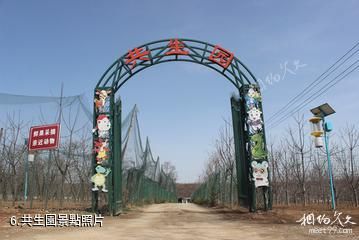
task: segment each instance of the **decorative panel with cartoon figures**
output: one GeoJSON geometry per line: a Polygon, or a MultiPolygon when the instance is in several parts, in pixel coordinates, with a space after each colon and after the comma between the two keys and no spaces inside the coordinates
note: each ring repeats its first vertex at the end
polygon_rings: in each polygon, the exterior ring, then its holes
{"type": "Polygon", "coordinates": [[[254,85],[246,85],[242,87],[242,96],[244,96],[244,103],[246,111],[245,123],[248,135],[248,150],[250,158],[250,162],[251,170],[250,168],[251,179],[255,187],[269,187],[268,172],[268,168],[267,151],[265,143],[265,136],[263,123],[262,102],[261,94],[258,86],[254,85]]]}
{"type": "Polygon", "coordinates": [[[95,98],[94,100],[96,112],[97,114],[107,112],[109,112],[109,106],[110,104],[109,97],[111,93],[111,89],[97,89],[95,92],[95,98]]]}
{"type": "Polygon", "coordinates": [[[91,181],[94,185],[91,191],[98,191],[101,189],[102,192],[109,192],[106,188],[106,179],[111,170],[108,166],[111,155],[110,147],[111,139],[111,125],[110,98],[112,93],[111,89],[96,89],[95,92],[94,105],[96,122],[93,124],[95,125],[93,131],[94,137],[93,150],[95,162],[94,164],[95,174],[91,177],[91,181]]]}

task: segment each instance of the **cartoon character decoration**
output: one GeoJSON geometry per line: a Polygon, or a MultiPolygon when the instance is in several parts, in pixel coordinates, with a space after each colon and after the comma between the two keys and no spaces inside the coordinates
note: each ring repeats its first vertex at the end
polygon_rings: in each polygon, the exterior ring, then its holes
{"type": "Polygon", "coordinates": [[[262,130],[263,121],[262,120],[262,112],[257,108],[253,108],[248,111],[248,117],[247,122],[249,129],[250,133],[253,134],[254,134],[262,130]]]}
{"type": "Polygon", "coordinates": [[[257,103],[261,102],[261,98],[260,94],[256,89],[252,88],[251,87],[248,91],[246,96],[245,97],[247,107],[250,109],[254,108],[258,108],[259,106],[259,104],[257,103]]]}
{"type": "Polygon", "coordinates": [[[256,161],[252,161],[251,165],[252,167],[252,173],[253,177],[252,180],[254,181],[256,189],[258,187],[269,186],[268,175],[268,162],[266,161],[261,162],[261,163],[256,161]]]}
{"type": "Polygon", "coordinates": [[[95,147],[94,151],[97,153],[96,158],[97,164],[102,164],[102,162],[108,159],[108,154],[109,150],[108,145],[108,140],[106,139],[104,140],[100,139],[94,142],[95,147]]]}
{"type": "Polygon", "coordinates": [[[250,85],[246,92],[244,93],[245,105],[247,113],[247,117],[246,122],[247,125],[250,144],[249,150],[251,154],[251,160],[252,179],[255,184],[255,187],[262,187],[269,186],[268,173],[267,150],[266,150],[263,125],[261,104],[262,98],[259,89],[256,85],[250,85]]]}
{"type": "Polygon", "coordinates": [[[96,174],[94,174],[91,178],[91,180],[94,184],[94,188],[93,186],[92,191],[98,191],[100,187],[101,189],[102,187],[102,192],[108,192],[108,190],[106,188],[106,177],[111,171],[110,169],[102,167],[103,166],[98,165],[95,169],[96,170],[96,174]]]}
{"type": "Polygon", "coordinates": [[[96,89],[94,102],[95,106],[96,126],[93,130],[95,140],[94,141],[94,151],[96,163],[96,169],[95,167],[96,174],[91,177],[91,181],[93,182],[94,186],[91,191],[98,191],[101,187],[103,192],[109,192],[106,188],[106,176],[111,172],[110,168],[107,168],[106,162],[111,157],[110,152],[110,141],[111,133],[110,135],[111,125],[111,120],[109,108],[110,98],[112,91],[110,87],[105,89],[96,89]]]}
{"type": "Polygon", "coordinates": [[[261,96],[259,92],[254,88],[253,87],[249,89],[247,94],[249,98],[253,98],[257,101],[260,102],[261,100],[261,96]]]}
{"type": "Polygon", "coordinates": [[[97,130],[99,139],[100,138],[109,138],[109,131],[111,127],[111,123],[110,120],[107,115],[103,114],[100,114],[97,118],[97,125],[95,129],[93,129],[93,133],[94,132],[97,130]]]}
{"type": "Polygon", "coordinates": [[[259,92],[256,87],[251,85],[246,94],[245,95],[245,100],[248,117],[247,115],[247,123],[250,134],[255,134],[263,130],[262,112],[260,108],[260,104],[258,104],[262,101],[261,96],[259,92]]]}
{"type": "Polygon", "coordinates": [[[263,135],[262,133],[258,133],[251,136],[250,135],[251,149],[252,158],[257,159],[261,159],[266,158],[267,154],[267,153],[265,149],[265,145],[263,135]]]}
{"type": "Polygon", "coordinates": [[[105,109],[106,103],[110,93],[111,93],[111,90],[96,90],[96,94],[97,98],[96,97],[94,101],[95,105],[95,106],[98,112],[105,112],[105,109]]]}

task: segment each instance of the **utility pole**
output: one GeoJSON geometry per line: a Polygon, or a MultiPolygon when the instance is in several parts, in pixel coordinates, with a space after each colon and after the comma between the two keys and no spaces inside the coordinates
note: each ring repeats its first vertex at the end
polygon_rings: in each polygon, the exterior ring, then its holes
{"type": "Polygon", "coordinates": [[[312,130],[311,134],[315,139],[315,147],[319,148],[323,146],[323,141],[322,139],[324,134],[324,139],[327,158],[328,166],[328,172],[330,184],[331,200],[331,205],[333,210],[337,209],[336,208],[335,198],[334,185],[331,160],[329,146],[329,140],[328,133],[332,131],[332,124],[325,121],[325,117],[335,113],[335,110],[327,103],[326,103],[310,110],[314,116],[309,120],[312,124],[312,130]]]}
{"type": "Polygon", "coordinates": [[[333,176],[332,171],[331,156],[330,158],[329,141],[328,132],[327,126],[325,121],[325,117],[323,117],[323,121],[324,137],[325,144],[326,150],[327,159],[328,165],[328,171],[330,183],[331,196],[332,200],[332,209],[335,210],[336,208],[335,196],[334,187],[333,176]]]}

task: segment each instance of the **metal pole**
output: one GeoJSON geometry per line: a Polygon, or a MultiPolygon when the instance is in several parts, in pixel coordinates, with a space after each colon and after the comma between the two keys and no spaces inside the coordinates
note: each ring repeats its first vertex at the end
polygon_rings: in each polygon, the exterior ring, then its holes
{"type": "MultiPolygon", "coordinates": [[[[31,187],[29,189],[30,205],[30,209],[32,209],[33,205],[33,201],[34,187],[33,183],[34,175],[33,166],[33,162],[29,162],[29,184],[31,187]]],[[[35,159],[35,156],[34,157],[35,159]]]]}
{"type": "Polygon", "coordinates": [[[48,206],[49,190],[50,185],[49,187],[50,180],[49,182],[50,170],[51,154],[51,150],[49,150],[49,153],[47,165],[47,170],[46,177],[47,181],[45,185],[45,210],[47,210],[48,206]]]}
{"type": "Polygon", "coordinates": [[[329,141],[325,127],[325,119],[323,116],[323,121],[324,137],[326,149],[327,160],[328,164],[328,171],[330,182],[330,186],[332,202],[332,209],[334,210],[336,209],[335,200],[334,186],[333,181],[332,170],[330,154],[329,149],[329,141]]]}
{"type": "MultiPolygon", "coordinates": [[[[24,207],[26,207],[27,196],[28,188],[28,162],[27,151],[25,150],[24,158],[25,164],[25,176],[24,193],[24,207]]],[[[25,145],[27,149],[27,147],[28,139],[25,139],[25,145]]]]}

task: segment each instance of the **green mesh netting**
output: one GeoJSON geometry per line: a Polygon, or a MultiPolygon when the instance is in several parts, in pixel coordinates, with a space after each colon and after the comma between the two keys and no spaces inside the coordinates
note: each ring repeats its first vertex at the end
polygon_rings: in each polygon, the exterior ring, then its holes
{"type": "Polygon", "coordinates": [[[192,201],[199,204],[204,204],[212,206],[216,205],[227,206],[233,206],[234,204],[238,204],[236,174],[228,169],[224,168],[217,170],[207,176],[196,190],[191,197],[192,201]]]}
{"type": "MultiPolygon", "coordinates": [[[[162,170],[159,158],[154,159],[148,138],[146,140],[145,148],[143,148],[137,114],[139,109],[135,106],[124,119],[121,126],[122,130],[122,157],[123,161],[122,165],[123,171],[123,202],[126,204],[140,204],[148,202],[163,202],[176,201],[175,188],[175,181],[162,170]]],[[[84,119],[88,120],[88,124],[92,122],[93,116],[92,111],[86,106],[91,106],[86,98],[84,94],[72,96],[65,96],[61,97],[53,96],[32,96],[0,93],[0,104],[3,108],[3,118],[6,119],[7,112],[15,111],[21,111],[21,117],[25,119],[30,119],[40,114],[41,108],[45,112],[54,114],[53,115],[44,117],[52,118],[57,115],[54,110],[53,105],[59,106],[60,102],[63,109],[63,115],[69,115],[81,110],[84,115],[84,119]],[[30,108],[26,105],[33,105],[40,108],[38,112],[34,111],[33,107],[30,108]]],[[[61,135],[66,135],[67,133],[63,127],[61,135]]],[[[37,124],[37,117],[33,120],[37,124]]],[[[89,157],[92,152],[87,152],[89,157]]],[[[77,157],[74,154],[73,158],[77,157]]]]}
{"type": "Polygon", "coordinates": [[[152,153],[148,137],[146,140],[145,148],[143,148],[137,114],[138,113],[137,106],[135,106],[123,121],[122,124],[122,141],[123,191],[123,200],[124,204],[139,204],[159,202],[176,202],[176,197],[175,180],[166,174],[161,167],[159,157],[155,160],[152,153]]]}

